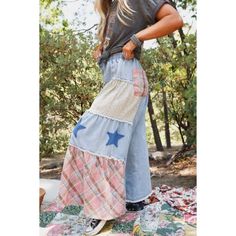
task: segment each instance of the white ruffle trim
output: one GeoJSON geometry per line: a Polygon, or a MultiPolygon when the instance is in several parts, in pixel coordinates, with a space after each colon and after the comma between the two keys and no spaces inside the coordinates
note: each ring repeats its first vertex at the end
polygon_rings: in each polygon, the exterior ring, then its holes
{"type": "Polygon", "coordinates": [[[125,123],[129,123],[127,124],[133,125],[133,123],[129,121],[116,119],[117,118],[110,117],[106,115],[104,115],[96,111],[93,111],[89,109],[86,111],[92,114],[96,115],[109,119],[120,122],[125,123]]]}
{"type": "Polygon", "coordinates": [[[84,152],[87,152],[95,156],[99,157],[103,157],[109,159],[115,160],[123,162],[124,165],[124,160],[119,159],[115,157],[108,156],[101,154],[92,152],[88,150],[83,149],[72,144],[69,144],[69,145],[78,149],[84,152]]]}

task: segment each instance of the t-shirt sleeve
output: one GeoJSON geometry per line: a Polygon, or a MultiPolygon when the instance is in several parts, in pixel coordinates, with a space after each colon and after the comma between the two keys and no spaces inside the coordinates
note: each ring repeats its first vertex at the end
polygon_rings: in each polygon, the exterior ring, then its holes
{"type": "Polygon", "coordinates": [[[157,22],[156,15],[157,13],[164,4],[172,4],[167,0],[138,0],[137,2],[139,5],[139,9],[141,14],[144,18],[146,21],[147,25],[151,25],[157,22]]]}

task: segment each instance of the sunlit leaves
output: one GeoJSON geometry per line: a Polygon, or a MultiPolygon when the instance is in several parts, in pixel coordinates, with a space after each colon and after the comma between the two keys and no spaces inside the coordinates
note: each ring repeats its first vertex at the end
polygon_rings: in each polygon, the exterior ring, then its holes
{"type": "Polygon", "coordinates": [[[70,29],[67,21],[60,16],[60,9],[54,9],[51,5],[44,9],[49,10],[47,17],[50,21],[45,21],[46,18],[41,17],[40,32],[40,145],[41,156],[64,151],[67,145],[71,129],[81,115],[89,106],[98,92],[101,85],[100,71],[96,63],[92,57],[92,52],[94,48],[94,43],[92,35],[88,33],[86,36],[82,34],[77,35],[70,29]]]}
{"type": "Polygon", "coordinates": [[[176,45],[174,46],[172,39],[167,37],[159,39],[159,46],[155,49],[149,49],[145,51],[142,58],[142,62],[148,76],[149,84],[152,94],[155,99],[153,101],[158,110],[159,110],[157,119],[159,124],[164,121],[162,109],[162,89],[166,90],[169,113],[169,120],[170,124],[174,124],[179,127],[183,131],[186,143],[191,145],[191,144],[195,143],[196,135],[196,78],[195,74],[196,66],[196,34],[190,34],[185,37],[183,42],[176,37],[174,38],[176,45]]]}

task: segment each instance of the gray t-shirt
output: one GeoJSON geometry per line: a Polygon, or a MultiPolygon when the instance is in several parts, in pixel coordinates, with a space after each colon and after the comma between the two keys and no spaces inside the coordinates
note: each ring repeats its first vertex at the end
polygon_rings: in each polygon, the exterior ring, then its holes
{"type": "MultiPolygon", "coordinates": [[[[136,33],[142,30],[148,26],[153,24],[157,21],[156,14],[163,4],[167,3],[171,3],[167,0],[128,0],[128,6],[135,11],[132,16],[129,16],[130,19],[124,18],[126,23],[130,26],[123,25],[119,20],[116,13],[117,5],[117,0],[113,0],[112,5],[111,3],[105,34],[105,39],[103,49],[103,53],[115,49],[122,51],[122,47],[129,41],[131,36],[136,33]]],[[[134,51],[135,57],[139,59],[141,52],[141,48],[137,47],[134,51]]]]}

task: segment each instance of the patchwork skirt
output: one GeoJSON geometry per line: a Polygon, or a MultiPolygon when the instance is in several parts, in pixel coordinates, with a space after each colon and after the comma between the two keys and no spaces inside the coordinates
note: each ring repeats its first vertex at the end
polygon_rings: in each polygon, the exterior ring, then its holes
{"type": "Polygon", "coordinates": [[[137,202],[145,199],[152,193],[149,165],[148,152],[146,138],[145,115],[148,99],[148,83],[146,75],[139,61],[135,58],[131,60],[125,60],[120,52],[111,56],[106,63],[102,63],[100,67],[103,74],[103,86],[100,92],[93,102],[91,106],[79,119],[72,131],[62,170],[60,186],[57,201],[60,206],[73,205],[83,205],[84,213],[87,217],[106,220],[114,219],[126,213],[126,202],[137,202]]]}

